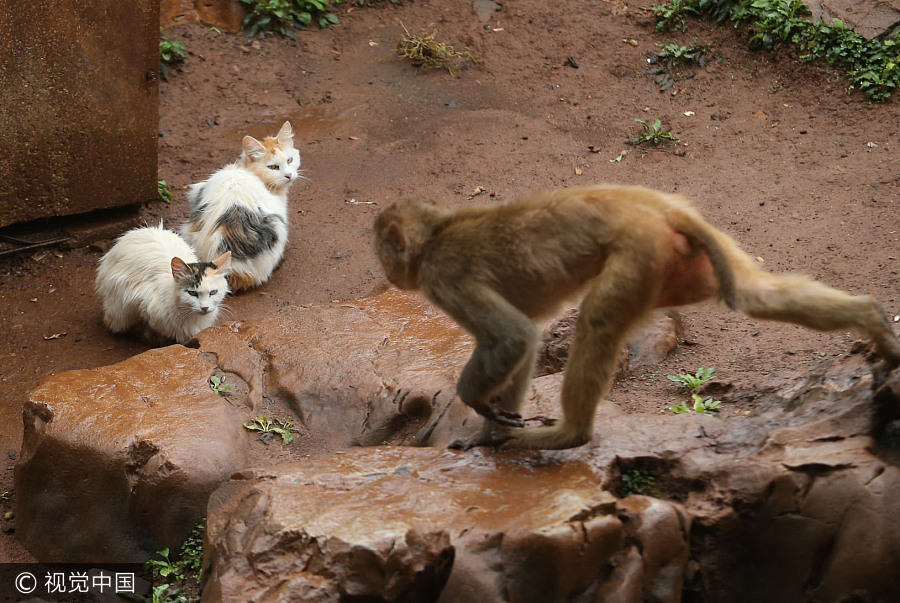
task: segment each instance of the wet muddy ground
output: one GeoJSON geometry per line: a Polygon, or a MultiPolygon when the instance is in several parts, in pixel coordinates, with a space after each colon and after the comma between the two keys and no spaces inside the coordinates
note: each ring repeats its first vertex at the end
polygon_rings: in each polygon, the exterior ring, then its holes
{"type": "MultiPolygon", "coordinates": [[[[283,263],[268,285],[228,300],[228,317],[238,321],[286,306],[365,296],[383,281],[368,239],[377,209],[402,196],[429,196],[455,207],[478,202],[499,203],[529,189],[608,181],[649,186],[688,195],[709,218],[772,271],[801,271],[839,288],[878,296],[893,320],[900,314],[898,187],[900,183],[900,104],[873,105],[848,89],[844,75],[826,65],[802,63],[790,47],[763,54],[746,50],[747,31],[691,20],[687,32],[656,33],[649,2],[516,0],[499,5],[406,1],[359,8],[350,2],[339,6],[340,27],[299,33],[297,41],[276,37],[254,40],[196,24],[173,26],[164,35],[187,44],[186,65],[160,85],[158,174],[173,190],[174,201],[141,208],[138,219],[177,227],[187,216],[185,188],[237,157],[241,136],[274,134],[285,118],[292,122],[309,181],[297,182],[290,194],[291,240],[283,263]],[[404,30],[436,32],[437,39],[478,54],[481,63],[452,75],[443,70],[422,71],[393,52],[404,30]],[[683,68],[662,91],[646,60],[669,43],[710,45],[705,66],[683,68]],[[658,120],[679,139],[675,144],[650,149],[625,143],[641,131],[635,120],[658,120]]],[[[147,349],[140,342],[106,333],[92,285],[94,266],[114,235],[132,224],[125,220],[110,227],[88,229],[75,247],[54,246],[0,258],[0,314],[6,335],[0,343],[0,453],[6,465],[0,475],[0,512],[12,512],[12,470],[21,442],[21,404],[31,389],[52,373],[111,364],[147,349]]],[[[846,354],[854,337],[846,333],[821,334],[754,320],[707,305],[684,311],[687,340],[663,365],[617,385],[611,398],[631,412],[662,413],[685,396],[663,375],[713,366],[721,380],[761,378],[772,371],[802,368],[824,356],[846,354]]],[[[14,537],[15,518],[0,518],[0,562],[29,559],[14,537]]]]}

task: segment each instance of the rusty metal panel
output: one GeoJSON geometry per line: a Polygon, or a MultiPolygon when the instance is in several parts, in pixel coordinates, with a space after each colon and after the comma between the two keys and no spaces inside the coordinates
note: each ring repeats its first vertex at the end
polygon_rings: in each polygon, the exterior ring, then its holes
{"type": "Polygon", "coordinates": [[[150,201],[156,198],[158,107],[158,56],[159,0],[0,0],[0,226],[46,217],[68,215],[150,201]]]}

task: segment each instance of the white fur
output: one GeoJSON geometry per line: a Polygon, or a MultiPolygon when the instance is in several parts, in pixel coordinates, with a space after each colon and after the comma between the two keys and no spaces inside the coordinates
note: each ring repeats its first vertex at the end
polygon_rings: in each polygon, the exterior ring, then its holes
{"type": "Polygon", "coordinates": [[[265,283],[282,259],[288,238],[287,196],[290,185],[299,177],[300,153],[293,146],[293,133],[289,122],[285,122],[275,139],[283,147],[268,155],[262,143],[247,135],[242,142],[243,152],[235,163],[224,167],[213,174],[206,180],[191,186],[188,196],[192,209],[192,217],[180,228],[180,233],[196,251],[201,260],[208,261],[222,252],[223,237],[217,221],[233,206],[241,206],[259,216],[276,215],[282,220],[273,226],[277,239],[270,248],[252,257],[244,258],[233,256],[231,273],[235,290],[265,283]],[[205,208],[193,214],[200,202],[205,208]]]}
{"type": "Polygon", "coordinates": [[[215,323],[220,311],[220,305],[229,290],[225,277],[228,261],[213,274],[202,279],[196,297],[191,296],[176,280],[172,270],[172,260],[176,257],[187,263],[197,263],[198,259],[191,248],[177,233],[163,228],[161,223],[158,227],[138,227],[121,235],[113,246],[100,260],[95,281],[95,288],[103,303],[104,322],[111,331],[118,333],[142,327],[148,339],[157,338],[184,343],[201,331],[215,323]]]}

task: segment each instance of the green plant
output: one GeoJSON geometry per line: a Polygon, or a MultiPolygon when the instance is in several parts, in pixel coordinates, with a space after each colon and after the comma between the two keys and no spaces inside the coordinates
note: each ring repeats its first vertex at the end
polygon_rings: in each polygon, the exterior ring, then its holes
{"type": "Polygon", "coordinates": [[[667,71],[675,71],[678,67],[682,65],[695,63],[703,67],[706,61],[705,56],[709,49],[709,44],[686,46],[680,45],[676,43],[672,43],[662,46],[660,52],[656,55],[656,59],[659,65],[667,71]]]}
{"type": "Polygon", "coordinates": [[[212,391],[218,395],[222,395],[233,388],[235,384],[225,384],[224,379],[214,375],[209,378],[209,385],[212,391]]]}
{"type": "Polygon", "coordinates": [[[260,440],[267,444],[274,435],[280,435],[283,447],[289,444],[293,441],[293,433],[299,430],[294,428],[292,419],[271,419],[265,416],[256,417],[251,423],[244,423],[243,426],[249,430],[260,431],[260,440]]]}
{"type": "Polygon", "coordinates": [[[749,41],[751,48],[760,48],[771,49],[775,42],[789,42],[797,43],[801,42],[809,22],[804,18],[811,13],[802,0],[755,0],[750,6],[750,13],[753,17],[752,26],[756,31],[749,41]]]}
{"type": "Polygon", "coordinates": [[[180,550],[180,563],[188,576],[192,576],[199,585],[202,569],[203,546],[205,529],[205,518],[195,526],[190,535],[183,543],[180,550]]]}
{"type": "Polygon", "coordinates": [[[618,496],[622,498],[636,494],[641,495],[652,495],[655,491],[655,477],[649,471],[637,469],[633,469],[621,475],[621,484],[618,491],[618,496]]]}
{"type": "Polygon", "coordinates": [[[658,20],[657,29],[685,29],[685,16],[692,14],[711,16],[720,22],[749,23],[753,31],[749,43],[753,48],[770,49],[778,42],[796,43],[806,53],[803,58],[809,60],[822,58],[834,65],[846,69],[852,88],[858,88],[874,101],[886,101],[900,85],[900,33],[886,39],[876,38],[869,41],[848,28],[840,20],[812,22],[808,20],[809,10],[801,0],[670,0],[670,4],[653,8],[658,20]]]}
{"type": "Polygon", "coordinates": [[[882,102],[887,100],[900,85],[900,33],[889,39],[877,39],[867,40],[851,30],[839,19],[826,24],[822,22],[811,24],[801,43],[802,48],[808,53],[801,57],[806,60],[823,58],[832,64],[845,68],[852,83],[852,87],[857,87],[873,100],[882,102]]]}
{"type": "Polygon", "coordinates": [[[190,598],[183,594],[179,589],[168,583],[153,586],[150,596],[144,599],[145,603],[194,603],[199,601],[199,598],[190,598]]]}
{"type": "Polygon", "coordinates": [[[5,491],[1,493],[0,494],[0,501],[9,501],[10,499],[10,495],[9,491],[5,491]]]}
{"type": "Polygon", "coordinates": [[[715,377],[714,372],[714,368],[710,367],[708,368],[700,367],[695,374],[686,373],[682,373],[675,375],[665,375],[668,379],[681,385],[690,390],[692,390],[703,385],[715,377]]]}
{"type": "MultiPolygon", "coordinates": [[[[186,56],[185,51],[185,46],[183,42],[175,40],[170,40],[164,36],[160,35],[159,46],[159,57],[162,64],[170,67],[174,67],[183,63],[186,56]]],[[[162,34],[162,28],[159,33],[162,34]]]]}
{"type": "Polygon", "coordinates": [[[173,199],[173,196],[169,189],[166,180],[158,180],[158,199],[163,202],[168,203],[173,199]]]}
{"type": "Polygon", "coordinates": [[[637,145],[648,143],[655,146],[677,140],[677,137],[669,131],[662,129],[661,120],[657,119],[651,124],[642,120],[636,119],[634,120],[641,124],[643,129],[641,134],[628,140],[628,144],[637,145]]]}
{"type": "Polygon", "coordinates": [[[686,24],[685,17],[689,14],[697,14],[697,9],[693,0],[671,0],[670,4],[654,6],[651,9],[657,17],[658,21],[656,27],[657,31],[673,30],[686,31],[686,24]]]}
{"type": "Polygon", "coordinates": [[[669,407],[670,411],[676,414],[680,414],[687,413],[691,411],[707,415],[711,415],[718,411],[721,401],[712,399],[712,397],[702,398],[697,394],[692,394],[692,407],[689,408],[687,405],[674,405],[669,407]]]}
{"type": "Polygon", "coordinates": [[[243,18],[242,27],[247,33],[248,37],[258,36],[262,38],[269,32],[274,32],[296,40],[296,35],[293,30],[306,28],[315,21],[321,29],[339,23],[339,18],[328,10],[331,4],[337,4],[342,0],[241,0],[242,3],[249,6],[249,13],[243,18]]]}
{"type": "Polygon", "coordinates": [[[151,572],[154,578],[168,578],[183,579],[184,575],[182,569],[181,564],[177,561],[170,559],[170,552],[168,547],[161,550],[156,553],[162,559],[151,559],[146,562],[144,566],[146,570],[151,572]]]}

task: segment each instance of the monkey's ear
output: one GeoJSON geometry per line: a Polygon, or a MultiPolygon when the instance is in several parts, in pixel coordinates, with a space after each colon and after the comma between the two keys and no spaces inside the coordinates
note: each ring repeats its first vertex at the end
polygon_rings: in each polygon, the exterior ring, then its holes
{"type": "Polygon", "coordinates": [[[397,252],[404,252],[407,247],[407,243],[406,238],[400,226],[397,222],[391,222],[387,229],[386,238],[390,246],[397,252]]]}

